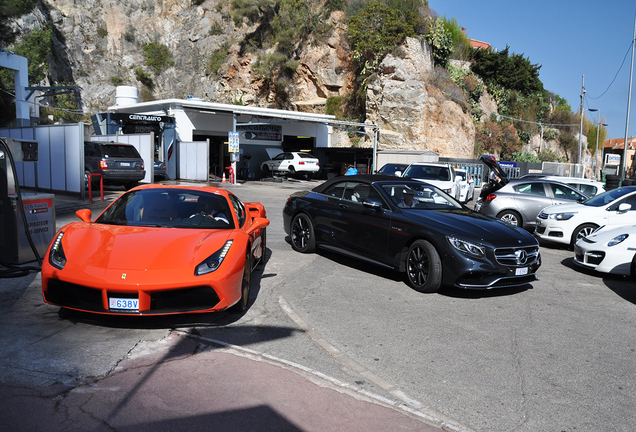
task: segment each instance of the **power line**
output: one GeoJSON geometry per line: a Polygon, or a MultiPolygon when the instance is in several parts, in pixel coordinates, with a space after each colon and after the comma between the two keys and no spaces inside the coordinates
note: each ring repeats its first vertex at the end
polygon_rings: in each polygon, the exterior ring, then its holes
{"type": "Polygon", "coordinates": [[[631,41],[624,57],[623,62],[622,62],[613,79],[606,89],[602,94],[597,97],[592,97],[588,95],[588,98],[591,99],[595,100],[599,99],[607,93],[615,81],[620,71],[624,65],[626,59],[632,48],[633,41],[632,43],[631,41]]]}

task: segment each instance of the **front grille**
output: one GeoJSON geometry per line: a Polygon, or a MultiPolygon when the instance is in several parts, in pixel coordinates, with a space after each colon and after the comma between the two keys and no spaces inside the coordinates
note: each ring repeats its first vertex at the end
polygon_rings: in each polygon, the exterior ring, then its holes
{"type": "Polygon", "coordinates": [[[156,292],[150,293],[151,299],[150,311],[144,312],[149,314],[156,313],[183,312],[210,309],[219,303],[220,299],[214,290],[208,286],[156,292]]]}
{"type": "Polygon", "coordinates": [[[101,312],[105,312],[103,305],[101,290],[65,282],[55,279],[51,279],[48,283],[48,287],[45,293],[45,298],[47,302],[64,307],[75,308],[88,311],[101,312]]]}
{"type": "Polygon", "coordinates": [[[495,250],[495,257],[498,263],[507,266],[512,267],[529,266],[535,262],[539,253],[539,248],[536,246],[529,246],[531,247],[513,248],[500,248],[495,250]]]}

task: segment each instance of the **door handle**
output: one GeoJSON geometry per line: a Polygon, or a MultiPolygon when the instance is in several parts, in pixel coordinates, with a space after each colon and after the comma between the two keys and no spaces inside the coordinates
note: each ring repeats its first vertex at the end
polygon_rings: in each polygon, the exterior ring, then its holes
{"type": "Polygon", "coordinates": [[[339,207],[343,209],[347,209],[348,207],[348,205],[340,203],[339,206],[339,207]]]}

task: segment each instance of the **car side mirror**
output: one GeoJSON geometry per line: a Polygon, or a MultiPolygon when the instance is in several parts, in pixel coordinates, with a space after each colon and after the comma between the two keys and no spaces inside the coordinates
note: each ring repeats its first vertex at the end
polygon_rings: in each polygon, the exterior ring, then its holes
{"type": "Polygon", "coordinates": [[[84,222],[90,223],[91,221],[91,210],[89,209],[82,209],[77,211],[76,212],[76,216],[81,220],[84,222]]]}
{"type": "Polygon", "coordinates": [[[251,226],[247,229],[247,234],[250,234],[257,230],[261,228],[267,227],[270,223],[269,219],[257,217],[252,220],[252,222],[251,226]]]}
{"type": "Polygon", "coordinates": [[[368,209],[376,211],[381,211],[382,209],[382,203],[379,201],[372,199],[367,199],[363,201],[363,206],[368,209]]]}
{"type": "Polygon", "coordinates": [[[618,212],[621,213],[627,212],[627,211],[631,210],[632,207],[631,204],[627,203],[621,203],[618,208],[618,212]]]}

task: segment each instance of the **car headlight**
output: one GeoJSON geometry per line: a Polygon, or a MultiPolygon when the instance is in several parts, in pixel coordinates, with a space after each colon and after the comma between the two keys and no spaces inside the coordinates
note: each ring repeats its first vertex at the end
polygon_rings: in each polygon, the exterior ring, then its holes
{"type": "Polygon", "coordinates": [[[60,232],[55,239],[52,245],[49,255],[49,262],[52,266],[61,270],[63,269],[67,261],[62,245],[62,238],[65,232],[60,232]]]}
{"type": "Polygon", "coordinates": [[[455,237],[447,237],[450,244],[457,250],[461,252],[472,256],[479,257],[485,257],[485,247],[481,245],[474,243],[469,242],[455,237]]]}
{"type": "Polygon", "coordinates": [[[207,274],[214,271],[219,268],[224,259],[228,252],[234,240],[228,240],[223,247],[210,256],[200,264],[196,266],[195,271],[196,276],[207,274]]]}
{"type": "Polygon", "coordinates": [[[629,237],[629,234],[622,234],[615,237],[607,243],[609,247],[614,246],[619,244],[629,237]]]}
{"type": "Polygon", "coordinates": [[[549,219],[562,220],[568,220],[578,213],[579,212],[569,212],[567,213],[557,213],[549,214],[548,217],[549,219]]]}
{"type": "Polygon", "coordinates": [[[451,194],[452,188],[447,188],[449,189],[443,189],[444,192],[448,194],[451,194]]]}

